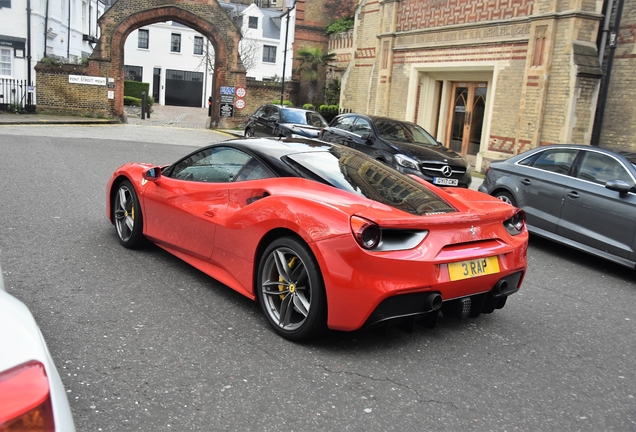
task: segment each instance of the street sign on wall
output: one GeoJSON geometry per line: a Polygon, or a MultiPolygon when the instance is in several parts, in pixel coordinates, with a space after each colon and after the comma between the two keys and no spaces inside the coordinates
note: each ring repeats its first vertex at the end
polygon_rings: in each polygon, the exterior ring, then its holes
{"type": "Polygon", "coordinates": [[[223,95],[232,95],[232,97],[235,93],[235,89],[234,87],[222,86],[220,88],[220,94],[223,95]]]}
{"type": "Polygon", "coordinates": [[[224,118],[228,118],[233,117],[234,106],[232,104],[228,103],[221,103],[220,106],[220,117],[224,118]]]}

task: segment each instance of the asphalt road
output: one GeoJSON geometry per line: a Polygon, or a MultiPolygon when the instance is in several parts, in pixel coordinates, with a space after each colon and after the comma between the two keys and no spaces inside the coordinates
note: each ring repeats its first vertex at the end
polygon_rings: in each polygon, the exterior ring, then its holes
{"type": "Polygon", "coordinates": [[[212,431],[221,430],[296,431],[319,430],[355,431],[488,430],[567,431],[636,430],[635,272],[532,237],[528,271],[522,290],[510,298],[504,310],[463,321],[440,319],[435,329],[419,328],[409,334],[394,328],[383,334],[373,332],[331,333],[314,343],[290,344],[270,331],[257,305],[156,247],[134,252],[121,247],[105,214],[105,182],[114,169],[126,161],[169,163],[197,146],[228,138],[210,131],[113,125],[109,126],[0,126],[0,254],[7,290],[29,306],[38,321],[65,383],[78,431],[212,431]]]}

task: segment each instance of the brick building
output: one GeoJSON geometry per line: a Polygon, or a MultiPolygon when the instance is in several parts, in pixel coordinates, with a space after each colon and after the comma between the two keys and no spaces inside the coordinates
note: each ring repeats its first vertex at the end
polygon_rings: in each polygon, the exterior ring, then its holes
{"type": "MultiPolygon", "coordinates": [[[[491,161],[541,145],[553,143],[575,143],[590,144],[593,133],[595,113],[603,76],[597,40],[603,23],[603,0],[361,0],[357,8],[352,47],[353,58],[343,75],[341,108],[414,121],[427,129],[441,142],[464,155],[479,171],[491,161]]],[[[633,114],[636,105],[620,81],[632,80],[635,60],[636,7],[629,5],[631,12],[623,15],[607,106],[608,111],[629,108],[633,114]],[[615,101],[622,97],[625,101],[620,109],[615,101]]],[[[620,133],[612,135],[612,143],[634,138],[633,127],[620,122],[621,114],[617,111],[615,115],[606,116],[601,142],[609,139],[609,129],[624,128],[620,133]]]]}

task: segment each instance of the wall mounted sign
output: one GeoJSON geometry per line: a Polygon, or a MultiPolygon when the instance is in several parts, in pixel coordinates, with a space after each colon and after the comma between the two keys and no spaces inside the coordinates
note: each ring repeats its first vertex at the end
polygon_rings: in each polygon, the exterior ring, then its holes
{"type": "Polygon", "coordinates": [[[69,83],[80,84],[106,86],[106,77],[83,76],[73,75],[69,75],[69,83]]]}

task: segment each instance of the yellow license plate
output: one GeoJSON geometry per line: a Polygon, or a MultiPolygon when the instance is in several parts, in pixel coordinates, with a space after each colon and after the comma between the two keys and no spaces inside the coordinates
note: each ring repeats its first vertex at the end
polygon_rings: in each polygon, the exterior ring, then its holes
{"type": "Polygon", "coordinates": [[[476,277],[491,274],[497,273],[500,271],[497,257],[487,257],[479,259],[453,263],[449,263],[448,265],[450,280],[453,281],[476,277]]]}

